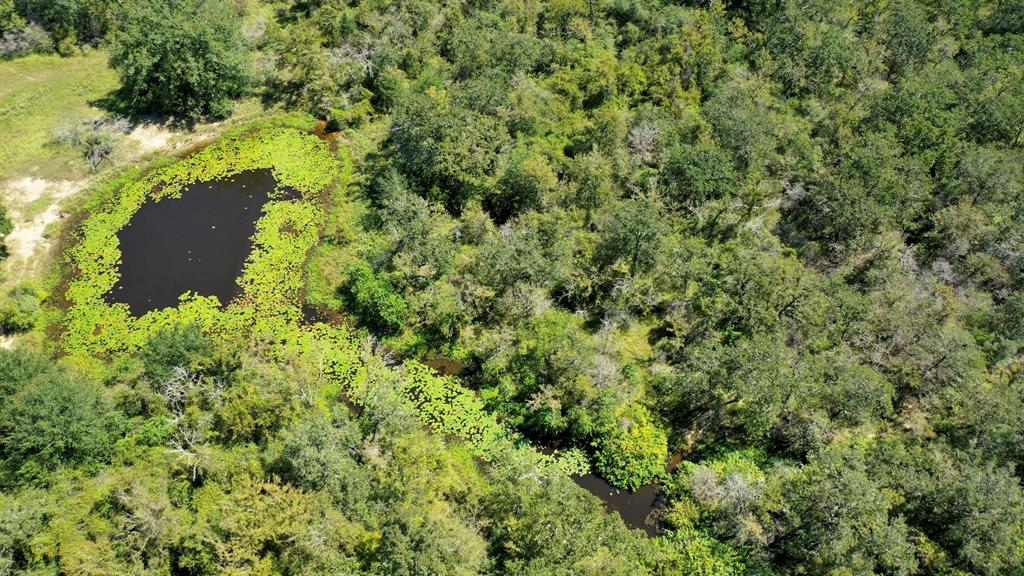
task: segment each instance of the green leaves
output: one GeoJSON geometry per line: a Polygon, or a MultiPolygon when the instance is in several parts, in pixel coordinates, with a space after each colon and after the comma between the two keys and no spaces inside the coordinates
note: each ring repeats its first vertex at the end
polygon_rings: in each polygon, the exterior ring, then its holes
{"type": "Polygon", "coordinates": [[[405,301],[386,280],[379,278],[365,262],[359,261],[350,265],[348,269],[349,282],[347,288],[355,311],[366,324],[380,331],[393,332],[401,329],[409,315],[408,306],[405,301]]]}
{"type": "Polygon", "coordinates": [[[133,113],[155,112],[192,120],[207,115],[217,118],[228,116],[232,99],[241,95],[248,86],[247,56],[241,34],[241,20],[226,0],[157,0],[150,2],[129,2],[124,4],[117,18],[110,55],[110,65],[119,71],[122,84],[118,95],[133,113]]]}
{"type": "Polygon", "coordinates": [[[0,452],[22,481],[28,483],[39,479],[52,469],[69,465],[103,461],[113,448],[116,418],[103,389],[80,375],[55,371],[30,380],[12,395],[5,399],[0,415],[0,452]]]}
{"type": "Polygon", "coordinates": [[[647,409],[642,406],[634,404],[626,407],[617,414],[617,420],[613,429],[604,433],[596,442],[595,466],[598,473],[614,485],[634,490],[663,476],[668,457],[667,438],[664,430],[655,423],[647,409]]]}

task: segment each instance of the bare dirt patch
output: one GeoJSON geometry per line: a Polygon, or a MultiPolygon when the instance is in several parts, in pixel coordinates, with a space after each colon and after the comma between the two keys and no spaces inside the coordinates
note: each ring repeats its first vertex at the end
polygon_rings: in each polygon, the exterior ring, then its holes
{"type": "Polygon", "coordinates": [[[65,215],[61,208],[62,202],[86,186],[87,180],[48,180],[32,176],[28,176],[10,181],[4,185],[0,185],[14,228],[5,241],[9,255],[6,264],[8,281],[17,281],[23,279],[36,265],[49,249],[48,227],[62,219],[65,215]]]}
{"type": "Polygon", "coordinates": [[[166,149],[170,147],[176,134],[164,126],[158,124],[148,123],[144,123],[136,126],[126,137],[137,145],[138,151],[144,154],[158,150],[166,149]]]}

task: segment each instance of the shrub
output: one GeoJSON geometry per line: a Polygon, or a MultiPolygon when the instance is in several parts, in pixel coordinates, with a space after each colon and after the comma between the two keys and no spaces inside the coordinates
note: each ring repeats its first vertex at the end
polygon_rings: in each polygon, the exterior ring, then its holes
{"type": "Polygon", "coordinates": [[[597,442],[598,450],[595,456],[595,466],[598,473],[614,485],[633,490],[658,478],[663,474],[668,454],[666,433],[652,420],[647,409],[639,405],[633,404],[623,410],[618,419],[618,425],[597,442]]]}
{"type": "Polygon", "coordinates": [[[358,261],[350,266],[348,270],[349,281],[347,287],[353,309],[363,322],[374,329],[386,332],[393,332],[399,330],[405,322],[409,312],[407,303],[386,280],[379,278],[365,261],[358,261]]]}
{"type": "Polygon", "coordinates": [[[41,311],[41,304],[45,295],[35,287],[28,285],[21,285],[11,290],[0,305],[0,327],[6,332],[21,332],[31,330],[35,325],[41,311]]]}
{"type": "Polygon", "coordinates": [[[10,58],[35,53],[43,53],[51,51],[51,45],[49,36],[41,27],[29,23],[24,29],[11,29],[4,32],[0,38],[0,58],[10,58]]]}
{"type": "Polygon", "coordinates": [[[13,224],[8,217],[6,209],[1,203],[0,206],[0,259],[7,257],[7,250],[3,243],[6,237],[13,229],[13,224]]]}
{"type": "Polygon", "coordinates": [[[8,399],[0,412],[0,450],[15,469],[35,470],[99,460],[113,447],[112,428],[112,410],[104,392],[98,385],[71,374],[56,372],[32,380],[8,399]]]}
{"type": "Polygon", "coordinates": [[[168,378],[174,368],[196,369],[198,364],[212,355],[213,345],[196,324],[185,324],[161,329],[149,339],[141,354],[147,376],[156,384],[168,378]]]}

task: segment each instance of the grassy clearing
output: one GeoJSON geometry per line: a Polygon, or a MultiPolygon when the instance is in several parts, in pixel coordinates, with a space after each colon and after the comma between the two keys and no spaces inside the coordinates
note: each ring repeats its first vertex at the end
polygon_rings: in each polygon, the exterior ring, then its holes
{"type": "Polygon", "coordinates": [[[101,51],[93,51],[84,55],[64,58],[53,55],[33,55],[0,63],[0,139],[4,144],[0,148],[0,181],[30,172],[37,177],[73,179],[85,175],[86,169],[76,151],[51,144],[54,131],[64,124],[101,116],[103,112],[89,103],[105,96],[118,86],[116,73],[107,67],[106,54],[101,51]]]}

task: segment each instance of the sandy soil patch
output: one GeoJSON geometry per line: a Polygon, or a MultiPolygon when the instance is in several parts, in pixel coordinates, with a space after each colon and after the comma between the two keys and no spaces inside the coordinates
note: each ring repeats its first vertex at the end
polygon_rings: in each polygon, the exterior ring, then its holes
{"type": "Polygon", "coordinates": [[[129,140],[136,143],[140,152],[145,153],[163,149],[170,147],[172,138],[177,134],[158,124],[144,123],[136,126],[127,136],[129,140]]]}
{"type": "Polygon", "coordinates": [[[16,280],[25,272],[33,268],[35,264],[49,248],[49,240],[46,236],[46,231],[49,226],[67,216],[61,209],[62,201],[83,189],[87,180],[48,180],[30,176],[11,181],[5,185],[0,185],[14,228],[5,241],[9,254],[6,264],[9,280],[16,280]]]}

